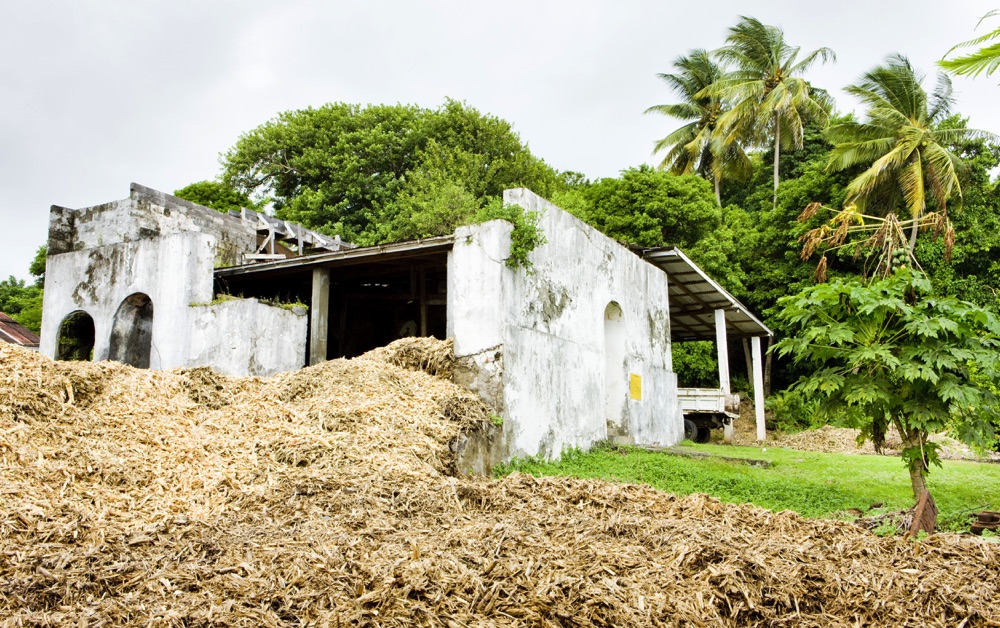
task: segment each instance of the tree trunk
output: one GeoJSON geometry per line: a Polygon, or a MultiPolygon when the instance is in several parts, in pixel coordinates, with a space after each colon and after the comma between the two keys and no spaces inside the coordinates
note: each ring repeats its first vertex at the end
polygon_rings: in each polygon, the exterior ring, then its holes
{"type": "Polygon", "coordinates": [[[916,461],[910,464],[909,469],[911,484],[915,500],[919,501],[922,496],[928,492],[925,475],[920,461],[916,461]]]}
{"type": "Polygon", "coordinates": [[[780,127],[777,112],[774,117],[775,128],[774,151],[773,178],[774,192],[773,201],[773,205],[776,209],[777,203],[777,199],[779,180],[779,158],[780,136],[780,127]]]}
{"type": "Polygon", "coordinates": [[[938,511],[935,503],[927,488],[926,479],[926,473],[928,469],[927,461],[923,454],[922,446],[927,441],[927,433],[917,429],[903,430],[897,421],[896,426],[900,432],[903,449],[920,450],[921,455],[911,458],[908,464],[911,486],[916,503],[913,522],[907,534],[914,535],[920,530],[931,533],[935,530],[938,511]]]}
{"type": "Polygon", "coordinates": [[[930,492],[925,490],[922,497],[917,503],[914,509],[914,514],[910,527],[905,536],[917,536],[920,531],[931,533],[935,532],[938,513],[938,509],[934,500],[930,492]]]}
{"type": "Polygon", "coordinates": [[[720,183],[721,178],[717,173],[714,177],[714,187],[715,195],[717,203],[720,207],[722,206],[721,202],[721,198],[720,183]]]}
{"type": "MultiPolygon", "coordinates": [[[[915,248],[918,233],[919,221],[916,219],[911,227],[911,230],[909,244],[909,249],[912,254],[915,248]]],[[[926,204],[924,204],[921,210],[920,216],[914,217],[917,218],[921,217],[926,210],[926,204]]]]}

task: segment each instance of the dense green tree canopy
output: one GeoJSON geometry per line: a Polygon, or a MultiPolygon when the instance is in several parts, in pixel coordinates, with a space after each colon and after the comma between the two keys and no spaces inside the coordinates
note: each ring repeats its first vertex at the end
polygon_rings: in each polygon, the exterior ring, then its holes
{"type": "Polygon", "coordinates": [[[243,208],[252,209],[259,209],[258,205],[251,200],[246,194],[237,191],[222,182],[208,180],[194,183],[175,191],[174,195],[189,201],[226,213],[231,210],[238,211],[243,208]]]}
{"type": "Polygon", "coordinates": [[[35,332],[40,333],[46,253],[47,247],[43,245],[37,249],[36,254],[29,268],[29,272],[35,279],[33,283],[27,284],[24,280],[11,276],[0,282],[0,311],[10,316],[16,321],[35,332]]]}
{"type": "Polygon", "coordinates": [[[727,210],[719,207],[714,197],[712,186],[705,179],[691,175],[677,175],[643,166],[626,170],[617,178],[607,178],[575,188],[572,192],[556,195],[554,201],[619,242],[645,247],[679,246],[700,265],[730,288],[742,286],[742,274],[728,260],[733,248],[733,234],[726,221],[727,210]]]}
{"type": "Polygon", "coordinates": [[[283,113],[244,135],[223,158],[223,181],[234,189],[272,202],[278,216],[316,229],[339,234],[349,241],[364,244],[445,232],[456,224],[451,211],[464,215],[478,209],[486,199],[498,197],[505,188],[525,186],[542,195],[549,195],[561,184],[554,170],[532,154],[507,122],[450,99],[442,107],[432,110],[409,105],[358,105],[339,103],[283,113]]]}
{"type": "MultiPolygon", "coordinates": [[[[982,138],[966,138],[950,142],[949,149],[964,163],[959,175],[964,196],[961,207],[949,213],[956,235],[950,261],[946,258],[944,241],[922,238],[917,242],[916,257],[931,277],[937,294],[952,295],[996,310],[1000,309],[1000,204],[1000,181],[991,181],[990,173],[1000,165],[1000,146],[982,138]]],[[[967,127],[967,121],[956,114],[940,123],[942,129],[967,127]]]]}

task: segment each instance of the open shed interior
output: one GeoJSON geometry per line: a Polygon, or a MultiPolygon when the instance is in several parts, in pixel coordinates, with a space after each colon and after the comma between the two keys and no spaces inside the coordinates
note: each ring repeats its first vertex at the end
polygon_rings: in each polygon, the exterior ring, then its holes
{"type": "MultiPolygon", "coordinates": [[[[216,272],[215,287],[216,295],[230,295],[283,304],[294,302],[312,306],[314,271],[329,272],[329,291],[327,315],[327,359],[354,357],[402,337],[415,336],[431,336],[442,339],[446,336],[447,316],[447,250],[428,250],[417,248],[407,252],[389,252],[373,247],[370,251],[363,249],[347,250],[344,255],[329,254],[288,259],[277,262],[222,269],[216,272]]],[[[315,331],[310,323],[310,337],[315,331]]]]}

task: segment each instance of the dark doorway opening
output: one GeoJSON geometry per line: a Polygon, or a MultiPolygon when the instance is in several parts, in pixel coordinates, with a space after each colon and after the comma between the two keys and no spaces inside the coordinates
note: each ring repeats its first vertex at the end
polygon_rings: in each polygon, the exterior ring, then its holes
{"type": "Polygon", "coordinates": [[[328,358],[341,357],[353,357],[403,337],[414,336],[433,336],[440,339],[446,338],[447,313],[446,300],[447,271],[444,265],[411,264],[374,270],[358,268],[347,272],[335,269],[331,272],[330,325],[328,336],[328,358]]]}
{"type": "MultiPolygon", "coordinates": [[[[447,250],[433,249],[388,255],[374,251],[362,258],[332,259],[323,264],[330,274],[327,326],[327,359],[356,356],[405,336],[432,336],[443,339],[447,336],[447,250]]],[[[251,267],[244,271],[224,270],[216,274],[216,292],[283,303],[296,302],[311,304],[313,265],[295,265],[296,259],[290,259],[286,265],[254,272],[251,267]]],[[[305,353],[308,361],[308,341],[305,353]]],[[[310,324],[309,334],[315,333],[310,324]]]]}
{"type": "Polygon", "coordinates": [[[95,341],[95,327],[93,318],[81,309],[69,314],[60,325],[56,351],[56,360],[79,361],[92,360],[95,341]]]}

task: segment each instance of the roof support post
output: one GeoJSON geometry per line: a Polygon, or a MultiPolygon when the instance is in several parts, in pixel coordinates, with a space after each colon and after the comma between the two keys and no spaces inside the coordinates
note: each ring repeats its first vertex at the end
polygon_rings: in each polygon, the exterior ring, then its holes
{"type": "Polygon", "coordinates": [[[321,267],[315,267],[312,273],[312,285],[310,311],[310,329],[309,364],[314,365],[326,360],[329,324],[329,311],[330,269],[321,267]]]}
{"type": "Polygon", "coordinates": [[[727,330],[726,328],[725,311],[722,309],[716,309],[714,313],[715,315],[716,339],[719,371],[720,387],[724,395],[728,397],[731,393],[730,374],[728,358],[727,330]]]}
{"type": "Polygon", "coordinates": [[[766,432],[764,410],[763,373],[761,355],[761,344],[760,337],[756,336],[751,338],[752,350],[753,374],[754,400],[757,435],[757,440],[762,442],[766,440],[766,432]]]}
{"type": "Polygon", "coordinates": [[[426,292],[426,268],[421,266],[419,270],[419,321],[419,332],[421,337],[428,337],[428,308],[426,292]]]}

